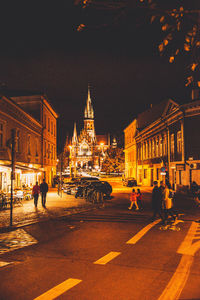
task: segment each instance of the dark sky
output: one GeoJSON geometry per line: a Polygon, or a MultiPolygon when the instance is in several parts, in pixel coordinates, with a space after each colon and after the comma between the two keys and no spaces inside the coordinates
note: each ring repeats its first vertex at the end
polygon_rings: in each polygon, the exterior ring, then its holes
{"type": "Polygon", "coordinates": [[[133,15],[125,16],[115,27],[92,29],[81,32],[76,32],[76,27],[82,20],[82,16],[78,8],[70,0],[48,1],[8,1],[1,6],[1,14],[0,81],[6,84],[8,88],[38,90],[45,91],[54,107],[60,116],[58,126],[58,146],[62,144],[66,133],[72,134],[73,124],[77,122],[78,130],[82,125],[84,107],[86,102],[88,81],[90,83],[92,99],[95,112],[95,125],[97,134],[110,133],[122,133],[124,129],[135,116],[139,112],[164,99],[169,98],[179,101],[185,101],[190,92],[184,87],[184,72],[185,62],[181,58],[174,64],[169,64],[167,59],[158,57],[157,48],[161,36],[158,26],[148,24],[140,15],[139,20],[133,15]]]}

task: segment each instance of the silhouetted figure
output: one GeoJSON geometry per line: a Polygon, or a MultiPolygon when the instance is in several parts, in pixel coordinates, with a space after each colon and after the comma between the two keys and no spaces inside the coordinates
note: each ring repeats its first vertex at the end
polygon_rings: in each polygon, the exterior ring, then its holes
{"type": "Polygon", "coordinates": [[[45,179],[43,179],[43,181],[40,185],[40,189],[42,200],[42,206],[45,207],[46,207],[46,197],[48,190],[48,185],[45,181],[45,179]]]}

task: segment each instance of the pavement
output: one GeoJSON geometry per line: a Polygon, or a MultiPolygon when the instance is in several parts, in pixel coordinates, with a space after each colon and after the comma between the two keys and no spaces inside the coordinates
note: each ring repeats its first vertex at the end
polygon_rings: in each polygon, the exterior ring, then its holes
{"type": "Polygon", "coordinates": [[[92,203],[88,202],[81,198],[75,198],[74,195],[68,195],[64,192],[60,195],[58,195],[57,190],[52,188],[47,194],[46,208],[43,208],[41,202],[41,197],[39,197],[38,202],[38,206],[39,207],[35,208],[33,199],[27,200],[22,201],[22,205],[14,206],[13,211],[13,217],[12,228],[10,225],[10,209],[5,209],[0,211],[0,232],[4,232],[6,230],[15,229],[21,227],[38,222],[46,221],[47,220],[69,215],[93,209],[96,207],[92,203]]]}

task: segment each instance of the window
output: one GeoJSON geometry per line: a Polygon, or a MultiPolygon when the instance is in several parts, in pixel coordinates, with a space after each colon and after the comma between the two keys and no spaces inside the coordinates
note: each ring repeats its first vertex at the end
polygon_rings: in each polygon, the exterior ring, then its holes
{"type": "Polygon", "coordinates": [[[153,138],[152,143],[152,157],[155,157],[155,140],[153,138]]]}
{"type": "Polygon", "coordinates": [[[36,139],[35,142],[36,152],[36,156],[38,156],[38,139],[36,139]]]}
{"type": "Polygon", "coordinates": [[[147,177],[147,169],[144,169],[144,179],[148,178],[147,177]]]}
{"type": "Polygon", "coordinates": [[[149,158],[153,157],[152,156],[152,142],[153,141],[149,140],[149,158]]]}
{"type": "Polygon", "coordinates": [[[180,154],[182,151],[182,138],[181,131],[178,131],[177,134],[177,152],[180,154]]]}
{"type": "Polygon", "coordinates": [[[51,133],[53,136],[53,121],[51,121],[51,133]]]}
{"type": "Polygon", "coordinates": [[[171,161],[174,161],[174,134],[171,134],[170,139],[170,155],[171,161]]]}
{"type": "Polygon", "coordinates": [[[156,157],[159,157],[159,140],[158,136],[155,140],[156,144],[156,157]]]}
{"type": "Polygon", "coordinates": [[[163,140],[163,156],[166,156],[167,154],[167,136],[165,133],[163,140]]]}
{"type": "Polygon", "coordinates": [[[170,146],[171,154],[174,154],[174,134],[171,134],[170,139],[170,146]]]}
{"type": "Polygon", "coordinates": [[[44,157],[46,157],[47,149],[47,145],[45,140],[44,145],[44,157]]]}
{"type": "Polygon", "coordinates": [[[163,156],[163,140],[161,135],[160,140],[160,150],[159,148],[160,152],[160,156],[163,156]]]}
{"type": "Polygon", "coordinates": [[[49,160],[50,156],[50,144],[48,144],[47,155],[49,156],[47,156],[49,160]]]}
{"type": "Polygon", "coordinates": [[[56,135],[56,125],[54,123],[54,138],[56,135]]]}
{"type": "Polygon", "coordinates": [[[28,135],[27,142],[27,151],[29,156],[31,153],[30,151],[31,147],[31,143],[30,139],[31,139],[30,135],[28,135]]]}
{"type": "Polygon", "coordinates": [[[51,159],[53,159],[53,144],[51,147],[51,159]]]}
{"type": "Polygon", "coordinates": [[[48,132],[50,132],[50,118],[48,118],[48,132]]]}
{"type": "Polygon", "coordinates": [[[44,128],[47,128],[47,122],[46,113],[44,116],[44,128]]]}
{"type": "Polygon", "coordinates": [[[3,125],[4,124],[0,123],[0,147],[3,147],[3,125]]]}
{"type": "Polygon", "coordinates": [[[16,152],[20,152],[20,132],[18,129],[16,132],[16,145],[15,146],[16,152]]]}

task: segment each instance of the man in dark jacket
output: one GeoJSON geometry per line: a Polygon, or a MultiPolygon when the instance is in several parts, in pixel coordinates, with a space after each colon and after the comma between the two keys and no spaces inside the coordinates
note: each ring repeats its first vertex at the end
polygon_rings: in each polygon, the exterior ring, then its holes
{"type": "Polygon", "coordinates": [[[165,220],[162,214],[162,201],[163,196],[161,190],[158,186],[158,182],[156,181],[153,182],[154,186],[152,193],[152,203],[153,213],[152,220],[155,220],[157,215],[162,219],[163,225],[165,222],[165,220]]]}
{"type": "Polygon", "coordinates": [[[43,181],[40,185],[40,190],[42,198],[42,205],[45,209],[46,205],[46,195],[48,191],[48,185],[45,181],[45,179],[43,179],[43,181]]]}

